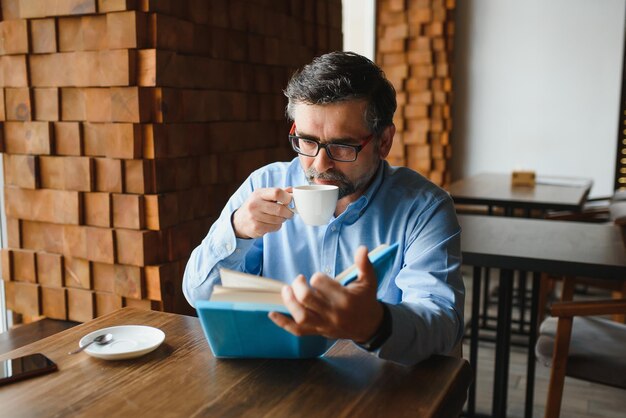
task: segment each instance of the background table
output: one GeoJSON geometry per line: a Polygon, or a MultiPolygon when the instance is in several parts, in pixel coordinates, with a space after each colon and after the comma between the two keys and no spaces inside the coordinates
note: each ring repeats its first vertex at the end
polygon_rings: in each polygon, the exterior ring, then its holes
{"type": "Polygon", "coordinates": [[[405,367],[381,360],[345,341],[337,343],[324,358],[305,360],[257,360],[217,359],[212,356],[197,318],[165,313],[125,308],[116,312],[0,355],[0,360],[38,352],[45,354],[58,364],[60,371],[0,388],[0,404],[3,411],[10,411],[13,417],[66,416],[252,416],[256,417],[331,416],[388,416],[451,417],[460,415],[472,376],[466,360],[436,355],[414,367],[405,367]],[[83,335],[104,327],[130,324],[150,325],[162,329],[166,335],[165,342],[153,352],[135,360],[107,361],[91,358],[87,354],[67,355],[83,335]]]}
{"type": "MultiPolygon", "coordinates": [[[[539,272],[567,276],[585,276],[593,278],[623,280],[626,276],[626,252],[623,229],[611,224],[598,224],[530,219],[467,215],[459,215],[462,232],[462,248],[463,264],[474,266],[470,358],[470,363],[475,371],[477,367],[478,314],[480,303],[479,296],[480,292],[481,268],[498,268],[501,272],[499,284],[495,373],[494,374],[493,417],[506,417],[509,352],[510,347],[513,270],[535,271],[532,289],[532,300],[528,355],[526,406],[526,417],[531,416],[533,395],[535,362],[534,347],[536,341],[539,279],[539,272]]],[[[470,391],[470,404],[474,395],[474,387],[470,391]]]]}
{"type": "Polygon", "coordinates": [[[491,173],[481,173],[452,183],[448,190],[455,202],[461,204],[485,205],[491,208],[495,206],[505,208],[505,213],[515,208],[547,210],[564,210],[579,211],[585,202],[593,183],[589,180],[583,184],[567,185],[537,184],[533,187],[511,187],[511,174],[491,173]]]}

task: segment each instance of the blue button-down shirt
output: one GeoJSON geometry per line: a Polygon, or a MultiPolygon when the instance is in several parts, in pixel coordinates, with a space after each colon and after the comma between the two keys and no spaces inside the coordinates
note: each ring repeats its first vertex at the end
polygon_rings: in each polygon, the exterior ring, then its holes
{"type": "Polygon", "coordinates": [[[214,284],[219,284],[219,268],[227,268],[265,276],[290,283],[301,273],[309,278],[318,270],[332,277],[354,263],[354,254],[359,245],[365,245],[371,250],[383,243],[399,243],[399,250],[392,268],[384,278],[379,278],[378,298],[389,305],[392,318],[392,335],[376,353],[379,357],[406,364],[414,364],[435,353],[446,354],[460,341],[463,331],[464,287],[461,276],[460,228],[451,199],[448,194],[415,172],[403,167],[392,167],[384,160],[380,165],[374,180],[366,192],[347,207],[345,211],[325,226],[308,226],[296,215],[278,230],[257,239],[240,239],[235,236],[231,221],[232,213],[242,205],[255,189],[270,187],[286,187],[308,184],[299,161],[296,157],[291,163],[273,163],[252,173],[231,198],[203,241],[192,253],[184,274],[183,289],[187,300],[193,305],[196,300],[209,299],[214,284]]]}

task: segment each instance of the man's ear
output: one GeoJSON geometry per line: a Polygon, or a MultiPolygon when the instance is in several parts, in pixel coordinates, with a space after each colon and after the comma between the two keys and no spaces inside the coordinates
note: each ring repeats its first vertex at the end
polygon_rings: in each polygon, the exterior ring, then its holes
{"type": "Polygon", "coordinates": [[[395,125],[391,124],[392,125],[387,126],[383,132],[380,139],[379,153],[380,159],[385,159],[388,155],[391,149],[391,148],[396,130],[395,125]]]}

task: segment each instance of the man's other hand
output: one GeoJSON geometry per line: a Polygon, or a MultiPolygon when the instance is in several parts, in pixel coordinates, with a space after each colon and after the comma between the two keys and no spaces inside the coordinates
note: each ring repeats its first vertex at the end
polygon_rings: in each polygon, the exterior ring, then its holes
{"type": "Polygon", "coordinates": [[[359,271],[357,280],[345,286],[324,274],[316,272],[311,278],[309,287],[304,276],[298,276],[290,286],[284,286],[282,290],[283,301],[291,314],[291,318],[277,312],[270,312],[269,317],[278,325],[296,336],[311,335],[321,335],[333,339],[350,339],[358,343],[362,343],[370,339],[379,327],[383,318],[383,307],[376,299],[377,287],[377,278],[373,267],[368,257],[367,247],[360,246],[355,255],[355,263],[359,271]]]}

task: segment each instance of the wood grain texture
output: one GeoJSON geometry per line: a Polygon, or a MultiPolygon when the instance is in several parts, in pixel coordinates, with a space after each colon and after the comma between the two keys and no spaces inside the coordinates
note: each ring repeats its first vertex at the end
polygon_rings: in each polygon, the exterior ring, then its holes
{"type": "Polygon", "coordinates": [[[63,256],[56,254],[41,252],[36,253],[37,267],[37,278],[39,283],[44,286],[56,287],[59,288],[63,286],[63,256]]]}
{"type": "Polygon", "coordinates": [[[391,416],[448,417],[460,415],[470,377],[469,367],[463,359],[436,356],[410,369],[380,360],[346,342],[339,342],[324,358],[308,360],[218,360],[212,356],[197,318],[126,308],[103,317],[1,355],[0,359],[37,352],[44,353],[59,365],[59,372],[7,386],[0,393],[0,402],[7,410],[22,411],[24,415],[125,416],[140,414],[147,416],[193,416],[246,416],[269,417],[391,416]],[[67,352],[76,347],[81,336],[104,327],[124,324],[141,324],[160,328],[166,335],[165,342],[154,352],[132,361],[106,362],[85,355],[69,356],[67,352]],[[97,374],[99,379],[90,379],[97,374]]]}
{"type": "Polygon", "coordinates": [[[30,32],[32,48],[32,52],[40,54],[43,53],[50,53],[57,52],[56,22],[54,18],[49,18],[45,19],[35,19],[30,21],[30,32]]]}

